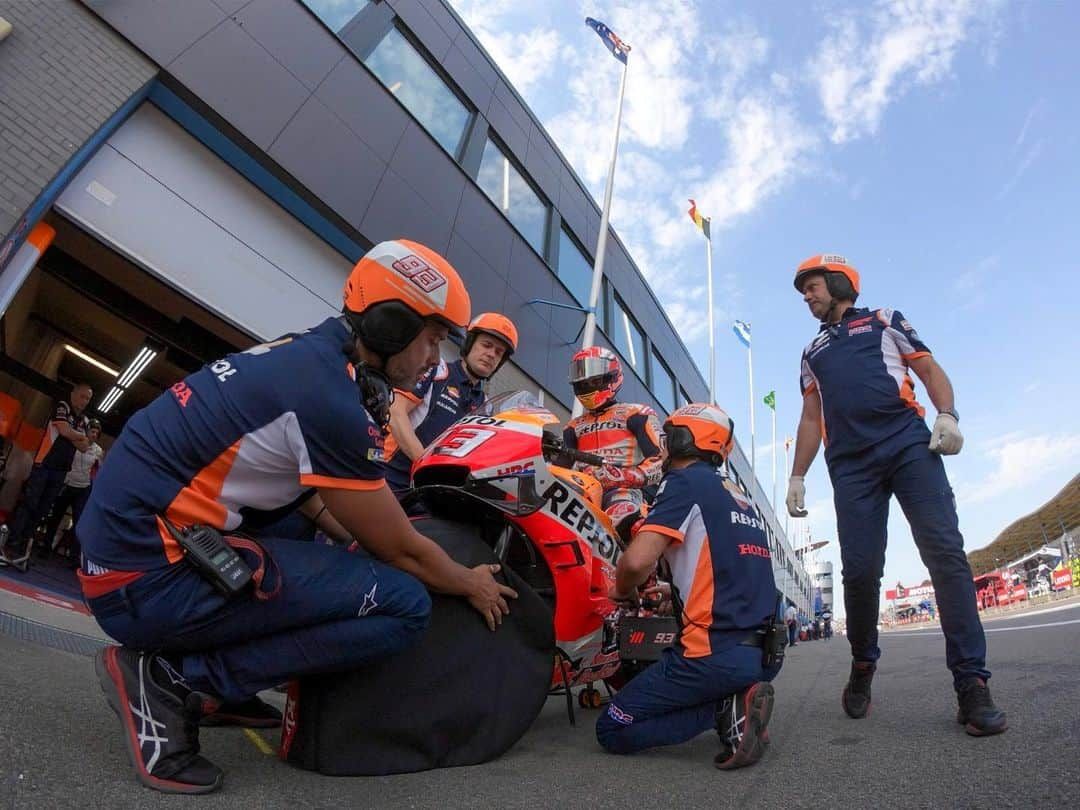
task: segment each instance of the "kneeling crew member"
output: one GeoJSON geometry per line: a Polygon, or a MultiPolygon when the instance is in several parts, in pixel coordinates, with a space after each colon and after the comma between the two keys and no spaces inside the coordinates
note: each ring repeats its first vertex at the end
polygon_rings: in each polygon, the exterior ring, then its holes
{"type": "Polygon", "coordinates": [[[412,465],[428,445],[450,426],[486,401],[483,385],[512,355],[517,347],[518,333],[511,320],[498,313],[481,313],[469,324],[459,360],[449,364],[441,360],[414,387],[397,391],[390,412],[390,435],[386,450],[386,480],[394,494],[400,498],[410,490],[412,465]]]}
{"type": "Polygon", "coordinates": [[[776,594],[769,549],[762,522],[747,496],[720,468],[733,446],[733,423],[724,411],[714,405],[692,404],[675,410],[664,424],[666,439],[665,472],[652,508],[617,564],[615,585],[609,597],[619,603],[636,603],[638,587],[650,577],[662,555],[672,573],[672,601],[681,627],[675,645],[664,650],[663,657],[618,692],[596,724],[597,739],[604,748],[615,753],[630,753],[656,746],[682,743],[715,726],[722,746],[713,763],[723,770],[757,763],[768,741],[767,728],[775,696],[770,682],[780,667],[765,668],[762,648],[765,626],[772,621],[776,594]]]}
{"type": "Polygon", "coordinates": [[[107,648],[97,658],[97,675],[110,705],[119,716],[129,755],[142,784],[169,793],[207,793],[221,786],[222,770],[198,754],[199,714],[249,702],[261,690],[310,674],[349,670],[391,655],[418,640],[430,619],[431,600],[425,588],[466,597],[493,630],[508,610],[506,599],[517,595],[492,578],[498,566],[464,567],[415,530],[384,483],[379,464],[392,387],[412,387],[437,361],[440,342],[469,320],[469,297],[457,273],[445,259],[418,243],[400,240],[378,243],[356,264],[344,288],[344,313],[313,328],[216,361],[178,383],[129,420],[100,472],[78,527],[84,555],[80,580],[89,606],[101,627],[124,646],[107,648]],[[308,500],[314,487],[331,517],[372,556],[331,546],[280,539],[221,541],[241,524],[245,511],[279,509],[308,500]],[[237,548],[255,583],[229,596],[223,567],[237,548]],[[210,526],[221,534],[198,530],[213,550],[203,558],[188,529],[210,526]]]}

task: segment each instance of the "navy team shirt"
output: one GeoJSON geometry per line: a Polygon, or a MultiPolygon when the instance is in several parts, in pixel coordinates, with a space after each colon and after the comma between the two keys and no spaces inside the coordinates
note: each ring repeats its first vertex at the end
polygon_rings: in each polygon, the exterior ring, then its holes
{"type": "MultiPolygon", "coordinates": [[[[486,401],[482,381],[471,382],[464,365],[464,360],[460,359],[451,363],[442,360],[427,373],[411,391],[395,390],[395,396],[402,396],[417,405],[409,414],[411,425],[421,445],[425,448],[455,422],[486,401]]],[[[410,486],[412,461],[397,445],[392,436],[387,440],[385,471],[387,482],[395,493],[405,492],[410,486]]]]}
{"type": "Polygon", "coordinates": [[[762,521],[748,497],[721,469],[699,460],[688,467],[666,472],[641,531],[654,531],[673,540],[664,553],[672,574],[673,593],[680,626],[677,648],[687,658],[701,658],[733,647],[770,619],[775,609],[776,591],[770,552],[762,521]]]}
{"type": "Polygon", "coordinates": [[[163,515],[180,528],[201,522],[229,532],[241,526],[248,511],[273,511],[304,500],[314,487],[371,490],[385,485],[380,465],[383,443],[381,431],[363,406],[352,371],[342,351],[350,333],[340,319],[331,318],[311,330],[230,355],[199,370],[165,392],[128,421],[101,468],[77,528],[88,573],[148,571],[180,560],[183,553],[158,516],[163,515]]]}
{"type": "Polygon", "coordinates": [[[910,324],[899,311],[888,309],[849,308],[835,325],[822,324],[818,334],[802,353],[800,384],[804,397],[817,390],[821,398],[826,462],[860,453],[887,440],[898,439],[903,446],[929,440],[930,433],[923,419],[925,410],[915,399],[913,383],[907,368],[911,360],[930,355],[930,351],[910,324]]]}

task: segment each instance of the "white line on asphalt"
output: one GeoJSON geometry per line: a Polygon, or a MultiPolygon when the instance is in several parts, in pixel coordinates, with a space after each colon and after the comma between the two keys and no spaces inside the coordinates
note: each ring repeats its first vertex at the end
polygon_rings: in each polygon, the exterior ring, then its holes
{"type": "Polygon", "coordinates": [[[988,619],[984,619],[984,623],[992,621],[1000,621],[1024,617],[1034,616],[1071,609],[1080,608],[1080,602],[1072,602],[1072,603],[1057,605],[1038,610],[1020,613],[1011,616],[1009,615],[996,616],[988,619]]]}
{"type": "MultiPolygon", "coordinates": [[[[984,628],[984,632],[1002,632],[1014,630],[1033,629],[1062,626],[1080,623],[1080,619],[1070,620],[1040,624],[995,628],[984,628]]],[[[925,631],[918,632],[890,632],[881,634],[887,638],[903,636],[940,636],[941,632],[925,631]]]]}

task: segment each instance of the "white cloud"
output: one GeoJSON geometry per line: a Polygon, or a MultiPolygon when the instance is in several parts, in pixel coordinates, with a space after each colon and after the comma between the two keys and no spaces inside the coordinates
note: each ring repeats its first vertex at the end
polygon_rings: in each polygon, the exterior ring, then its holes
{"type": "Polygon", "coordinates": [[[994,16],[997,3],[979,3],[974,0],[881,0],[863,21],[851,13],[840,16],[831,22],[832,31],[814,50],[808,70],[817,87],[833,142],[839,144],[877,131],[887,106],[917,84],[930,84],[948,76],[958,50],[981,22],[979,14],[994,16]]]}
{"type": "Polygon", "coordinates": [[[957,276],[952,285],[954,292],[963,297],[969,298],[986,285],[987,278],[993,274],[1000,265],[1000,257],[996,254],[982,258],[972,267],[957,276]]]}
{"type": "Polygon", "coordinates": [[[523,95],[534,89],[537,83],[551,72],[558,58],[564,42],[556,28],[534,24],[527,30],[507,30],[504,23],[507,15],[521,10],[520,5],[506,0],[456,0],[453,4],[459,14],[513,85],[523,95]]]}
{"type": "Polygon", "coordinates": [[[1007,196],[1017,184],[1028,170],[1040,156],[1046,139],[1040,138],[1025,152],[1024,156],[1018,165],[1012,176],[1002,187],[995,196],[995,200],[1000,200],[1007,196]]]}
{"type": "Polygon", "coordinates": [[[959,496],[959,500],[968,503],[985,502],[1014,491],[1023,489],[1047,477],[1061,473],[1075,474],[1080,453],[1080,433],[1069,433],[1056,435],[1042,434],[1027,436],[1017,433],[1006,435],[986,448],[983,454],[994,463],[993,469],[980,481],[965,486],[959,496]]]}

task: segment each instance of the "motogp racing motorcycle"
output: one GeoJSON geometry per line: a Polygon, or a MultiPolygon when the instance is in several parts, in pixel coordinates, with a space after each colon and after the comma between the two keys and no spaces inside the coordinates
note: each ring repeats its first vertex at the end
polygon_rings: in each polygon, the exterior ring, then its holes
{"type": "Polygon", "coordinates": [[[604,458],[563,446],[561,437],[547,428],[560,420],[538,403],[531,393],[519,391],[497,395],[475,412],[459,420],[432,443],[413,466],[414,497],[433,515],[472,524],[493,547],[499,561],[513,570],[552,606],[556,649],[551,689],[590,685],[578,695],[581,706],[600,706],[600,693],[591,685],[601,681],[617,689],[674,641],[678,626],[673,618],[657,616],[649,607],[631,610],[618,608],[607,598],[624,545],[601,505],[602,487],[593,476],[553,463],[557,459],[593,465],[604,464],[604,458]]]}

